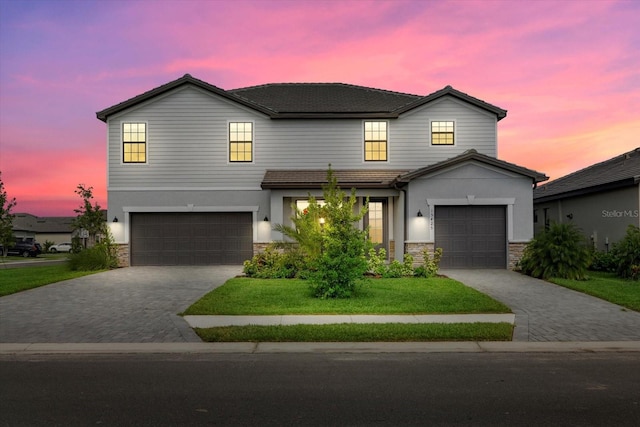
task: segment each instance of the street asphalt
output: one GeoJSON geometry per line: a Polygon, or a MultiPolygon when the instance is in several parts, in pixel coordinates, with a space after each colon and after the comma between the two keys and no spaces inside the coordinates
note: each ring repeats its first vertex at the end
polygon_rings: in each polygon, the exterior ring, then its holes
{"type": "Polygon", "coordinates": [[[53,284],[0,298],[0,353],[85,352],[186,352],[219,351],[223,352],[372,351],[388,352],[493,351],[640,351],[640,313],[558,286],[505,270],[449,270],[440,272],[490,295],[510,307],[515,314],[514,342],[505,343],[289,343],[284,344],[264,343],[214,344],[201,342],[188,323],[178,314],[203,295],[241,272],[240,266],[216,266],[212,267],[134,267],[119,269],[53,284]]]}

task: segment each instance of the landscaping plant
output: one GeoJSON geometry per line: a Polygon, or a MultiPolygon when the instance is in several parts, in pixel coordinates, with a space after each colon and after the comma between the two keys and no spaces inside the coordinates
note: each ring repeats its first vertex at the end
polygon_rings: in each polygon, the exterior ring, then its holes
{"type": "Polygon", "coordinates": [[[554,277],[581,280],[586,278],[586,272],[591,260],[591,251],[585,237],[576,226],[570,223],[551,223],[550,227],[532,240],[525,249],[520,265],[522,272],[533,277],[547,279],[554,277]]]}
{"type": "Polygon", "coordinates": [[[615,244],[612,250],[612,256],[614,260],[615,268],[616,273],[621,277],[636,280],[640,279],[640,228],[629,224],[625,237],[619,242],[615,244]]]}
{"type": "MultiPolygon", "coordinates": [[[[17,205],[15,198],[8,199],[1,176],[1,171],[0,174],[0,243],[4,248],[8,248],[14,240],[13,233],[13,220],[14,216],[11,212],[12,208],[17,205]]],[[[5,249],[3,252],[4,256],[8,255],[5,249]]]]}

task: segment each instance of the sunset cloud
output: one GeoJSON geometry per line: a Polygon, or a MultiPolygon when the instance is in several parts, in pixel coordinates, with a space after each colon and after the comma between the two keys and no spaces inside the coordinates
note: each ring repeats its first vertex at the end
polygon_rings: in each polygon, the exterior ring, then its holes
{"type": "Polygon", "coordinates": [[[94,186],[97,202],[106,207],[105,125],[95,118],[95,112],[189,73],[224,89],[274,82],[343,82],[423,95],[449,85],[508,110],[508,116],[499,123],[499,157],[544,172],[553,179],[640,146],[640,60],[639,3],[631,1],[555,2],[485,1],[234,1],[178,0],[113,2],[32,0],[0,3],[0,170],[9,195],[18,199],[18,210],[40,215],[72,215],[77,203],[73,191],[78,183],[94,186]]]}

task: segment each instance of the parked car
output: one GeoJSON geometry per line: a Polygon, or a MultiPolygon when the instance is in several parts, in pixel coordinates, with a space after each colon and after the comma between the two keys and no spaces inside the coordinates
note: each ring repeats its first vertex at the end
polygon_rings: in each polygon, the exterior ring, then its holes
{"type": "Polygon", "coordinates": [[[56,245],[52,245],[49,249],[49,251],[53,253],[60,252],[71,252],[72,250],[72,243],[68,242],[64,242],[66,243],[61,243],[56,245]]]}
{"type": "MultiPolygon", "coordinates": [[[[8,255],[21,255],[25,257],[35,257],[42,253],[42,248],[40,244],[36,242],[32,241],[17,241],[6,249],[8,255]]],[[[2,248],[0,254],[4,256],[4,248],[2,248]]]]}

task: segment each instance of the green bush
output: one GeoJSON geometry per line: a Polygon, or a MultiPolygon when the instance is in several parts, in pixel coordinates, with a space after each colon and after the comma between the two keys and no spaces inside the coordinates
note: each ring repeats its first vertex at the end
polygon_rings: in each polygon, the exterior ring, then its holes
{"type": "Polygon", "coordinates": [[[244,272],[248,277],[263,278],[286,278],[303,277],[307,268],[305,258],[301,251],[297,248],[291,245],[282,251],[278,251],[277,245],[269,245],[265,250],[253,256],[252,259],[244,262],[244,272]]]}
{"type": "Polygon", "coordinates": [[[594,251],[591,258],[592,260],[590,265],[589,270],[595,271],[608,272],[616,272],[616,268],[617,264],[613,251],[606,252],[602,251],[594,251]]]}
{"type": "Polygon", "coordinates": [[[387,270],[386,260],[387,256],[386,250],[384,248],[380,248],[377,252],[375,248],[370,248],[367,261],[368,265],[368,271],[373,274],[377,276],[383,276],[387,270]]]}
{"type": "Polygon", "coordinates": [[[92,247],[70,255],[69,260],[70,269],[74,271],[90,271],[110,269],[117,267],[117,258],[111,254],[107,246],[100,243],[92,247]]]}
{"type": "Polygon", "coordinates": [[[55,243],[52,241],[46,240],[43,244],[43,249],[45,253],[48,253],[52,245],[53,246],[55,243]]]}
{"type": "Polygon", "coordinates": [[[614,245],[612,251],[612,255],[614,259],[616,273],[621,277],[636,280],[640,277],[640,228],[629,224],[625,237],[619,242],[614,245]]]}
{"type": "Polygon", "coordinates": [[[526,246],[520,265],[522,272],[533,277],[547,279],[551,277],[582,280],[586,278],[586,271],[591,262],[591,251],[584,236],[576,226],[570,223],[551,223],[550,227],[535,238],[526,246]]]}
{"type": "Polygon", "coordinates": [[[423,264],[417,267],[414,272],[414,276],[427,278],[436,276],[439,269],[439,264],[443,253],[442,248],[436,248],[432,255],[428,248],[424,248],[422,252],[423,256],[423,264]]]}

